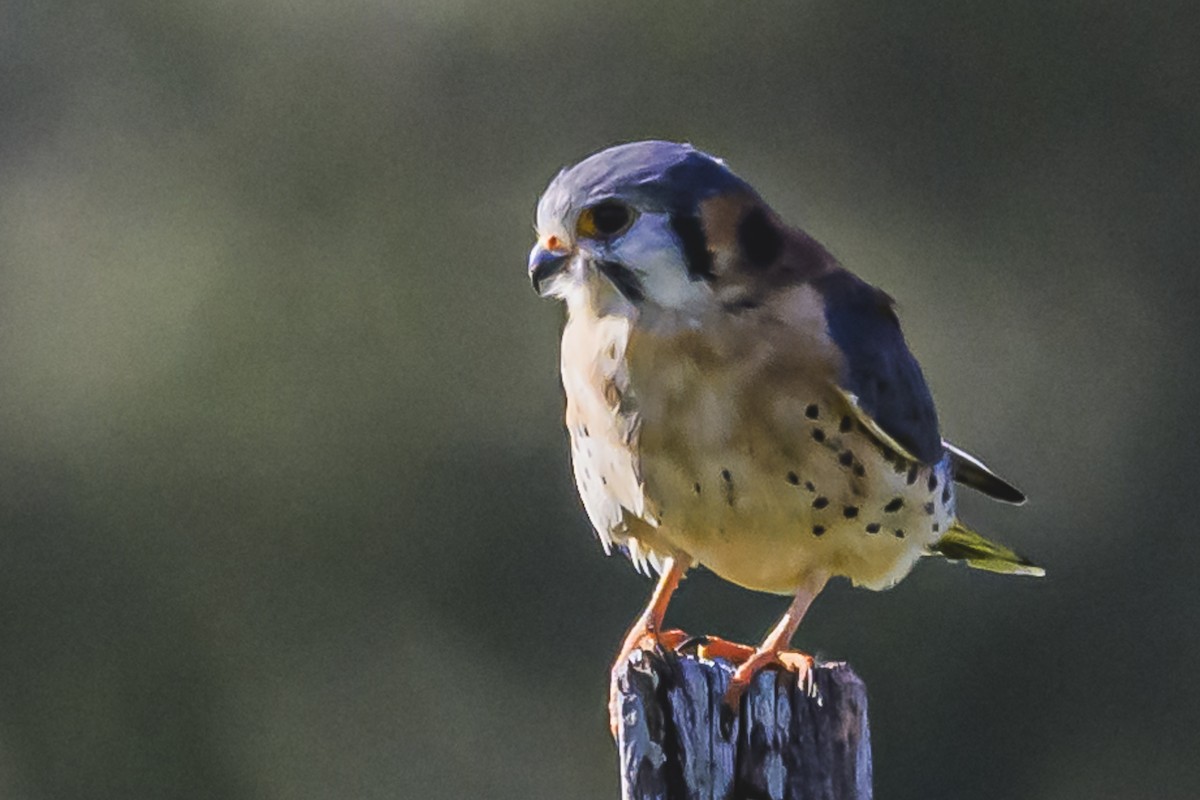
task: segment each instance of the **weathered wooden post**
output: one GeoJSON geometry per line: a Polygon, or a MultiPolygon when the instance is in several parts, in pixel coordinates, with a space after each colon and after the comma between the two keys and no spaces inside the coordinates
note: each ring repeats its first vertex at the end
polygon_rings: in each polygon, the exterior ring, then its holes
{"type": "Polygon", "coordinates": [[[811,686],[802,686],[794,673],[763,670],[746,693],[739,717],[721,723],[721,703],[732,669],[727,663],[668,652],[635,654],[619,679],[623,720],[618,732],[623,800],[871,800],[872,771],[865,685],[845,663],[819,664],[813,672],[811,686]]]}

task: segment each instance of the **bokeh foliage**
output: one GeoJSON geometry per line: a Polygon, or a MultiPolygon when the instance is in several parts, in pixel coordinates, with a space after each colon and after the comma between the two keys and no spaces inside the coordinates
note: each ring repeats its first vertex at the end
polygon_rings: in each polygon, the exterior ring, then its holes
{"type": "MultiPolygon", "coordinates": [[[[620,560],[602,558],[569,484],[556,366],[557,309],[532,297],[523,271],[535,198],[558,167],[614,141],[654,136],[689,140],[721,156],[859,273],[893,293],[938,399],[946,433],[1025,487],[1033,501],[1017,511],[967,497],[964,512],[976,527],[1036,556],[1051,572],[1045,582],[1018,581],[930,563],[886,595],[832,587],[807,620],[798,644],[852,662],[871,688],[878,793],[882,798],[1194,798],[1200,791],[1195,494],[1200,103],[1196,13],[1192,4],[875,2],[538,3],[227,0],[187,3],[114,0],[0,4],[0,586],[0,793],[7,797],[508,798],[614,797],[616,769],[603,718],[606,663],[649,587],[620,560]]],[[[784,604],[699,574],[685,584],[672,617],[688,629],[756,639],[784,604]]]]}

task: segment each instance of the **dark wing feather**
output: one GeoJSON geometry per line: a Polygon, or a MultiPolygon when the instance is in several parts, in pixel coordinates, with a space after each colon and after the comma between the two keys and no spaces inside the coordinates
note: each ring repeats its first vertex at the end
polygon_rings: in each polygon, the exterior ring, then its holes
{"type": "Polygon", "coordinates": [[[827,330],[845,358],[840,382],[843,388],[857,397],[860,406],[884,432],[922,462],[932,464],[940,461],[944,453],[934,404],[920,367],[907,347],[890,297],[841,268],[836,268],[813,282],[825,298],[827,330]]]}
{"type": "Polygon", "coordinates": [[[1026,498],[1023,492],[996,474],[975,457],[948,442],[942,442],[950,455],[954,478],[957,482],[970,487],[988,496],[1001,501],[1019,505],[1024,503],[1026,498]]]}

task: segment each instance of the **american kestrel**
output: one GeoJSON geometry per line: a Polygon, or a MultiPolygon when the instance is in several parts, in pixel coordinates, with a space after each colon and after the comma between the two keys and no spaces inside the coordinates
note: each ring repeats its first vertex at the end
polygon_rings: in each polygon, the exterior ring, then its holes
{"type": "MultiPolygon", "coordinates": [[[[794,598],[786,613],[757,649],[712,639],[712,652],[738,662],[726,700],[733,708],[758,669],[775,663],[803,671],[812,659],[785,650],[813,599],[834,575],[876,590],[901,581],[921,555],[940,555],[996,572],[1041,575],[1033,563],[971,531],[956,516],[955,481],[1003,501],[1021,504],[1024,495],[969,454],[942,440],[931,394],[917,362],[907,347],[890,296],[853,275],[805,231],[787,226],[750,186],[718,159],[684,144],[645,140],[608,148],[557,174],[537,205],[537,241],[527,265],[536,292],[565,300],[569,312],[561,343],[561,369],[575,483],[604,549],[621,548],[640,570],[661,576],[648,605],[625,639],[612,671],[614,676],[636,648],[679,645],[684,634],[661,629],[667,603],[689,566],[700,563],[733,584],[794,598]]],[[[609,711],[617,723],[614,682],[609,711]]]]}

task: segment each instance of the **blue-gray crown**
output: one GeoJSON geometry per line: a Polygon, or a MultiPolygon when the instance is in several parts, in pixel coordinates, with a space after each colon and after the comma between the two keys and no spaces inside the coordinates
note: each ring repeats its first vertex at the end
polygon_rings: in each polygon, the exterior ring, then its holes
{"type": "Polygon", "coordinates": [[[687,144],[650,140],[622,144],[605,149],[562,171],[554,178],[543,195],[538,208],[538,223],[564,219],[571,213],[608,198],[619,198],[645,210],[692,214],[703,199],[735,191],[753,192],[749,185],[727,168],[722,161],[687,144]]]}

